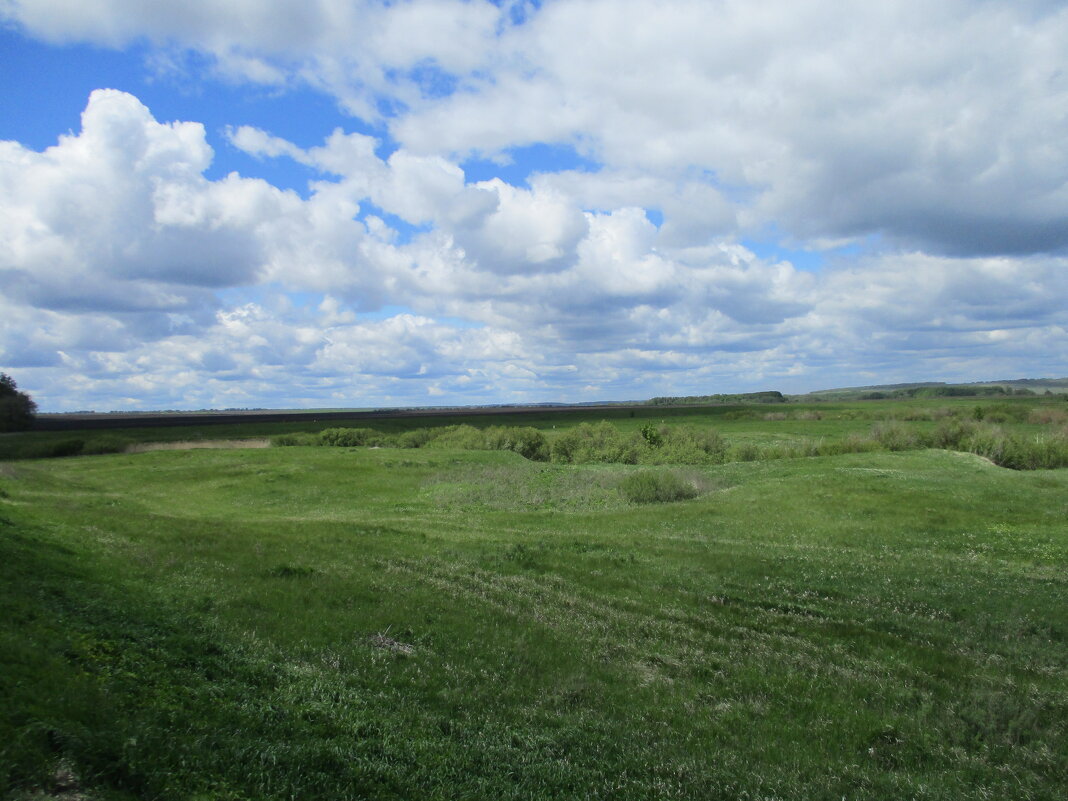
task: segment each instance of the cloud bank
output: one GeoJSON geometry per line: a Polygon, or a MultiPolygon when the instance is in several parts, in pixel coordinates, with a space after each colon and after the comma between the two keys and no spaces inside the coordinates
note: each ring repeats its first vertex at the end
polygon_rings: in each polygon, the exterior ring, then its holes
{"type": "Polygon", "coordinates": [[[347,132],[344,116],[310,148],[235,121],[217,142],[199,121],[162,122],[130,93],[100,88],[88,99],[80,128],[41,153],[14,142],[0,142],[0,357],[47,408],[374,405],[623,398],[774,387],[796,391],[838,384],[1064,373],[1068,300],[1068,141],[1062,135],[1068,99],[1068,11],[1059,3],[887,3],[846,13],[832,3],[649,2],[485,3],[481,2],[146,4],[118,0],[9,2],[0,13],[39,39],[125,48],[142,41],[154,60],[179,71],[193,57],[206,60],[215,79],[273,86],[285,93],[328,92],[344,112],[378,124],[381,136],[347,132]],[[313,176],[303,195],[239,173],[206,178],[225,148],[262,160],[300,164],[313,176]],[[535,144],[571,151],[584,166],[559,169],[533,164],[523,180],[471,177],[475,163],[508,165],[535,144]]]}

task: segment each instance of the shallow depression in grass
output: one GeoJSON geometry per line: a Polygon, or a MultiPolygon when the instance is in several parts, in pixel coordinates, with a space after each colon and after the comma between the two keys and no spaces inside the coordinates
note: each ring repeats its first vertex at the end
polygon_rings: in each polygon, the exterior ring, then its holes
{"type": "MultiPolygon", "coordinates": [[[[17,793],[45,787],[62,759],[91,797],[214,798],[888,798],[1064,797],[1068,772],[1067,479],[1063,471],[1014,472],[943,450],[855,453],[692,467],[538,463],[510,451],[300,446],[249,451],[176,451],[23,462],[0,473],[0,689],[7,700],[0,730],[2,779],[17,793]],[[629,481],[658,488],[664,475],[698,491],[679,503],[634,502],[620,490],[629,481]]],[[[822,426],[824,420],[739,421],[752,426],[822,426]]]]}

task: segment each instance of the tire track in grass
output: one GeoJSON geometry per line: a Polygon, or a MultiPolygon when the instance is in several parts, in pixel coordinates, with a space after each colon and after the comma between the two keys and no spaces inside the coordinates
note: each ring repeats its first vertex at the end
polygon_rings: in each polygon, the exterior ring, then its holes
{"type": "MultiPolygon", "coordinates": [[[[518,620],[537,624],[585,643],[594,643],[593,651],[599,661],[626,664],[643,681],[706,675],[733,662],[762,663],[773,661],[785,669],[851,679],[885,677],[887,664],[879,659],[837,649],[832,660],[827,644],[815,641],[818,630],[843,631],[860,624],[831,617],[805,621],[799,611],[772,604],[735,603],[733,610],[713,601],[702,613],[664,605],[652,608],[638,600],[583,593],[559,576],[504,575],[487,571],[468,563],[444,563],[426,558],[390,561],[384,569],[400,572],[462,603],[476,603],[518,620]],[[737,616],[758,617],[751,622],[737,622],[737,616]],[[798,630],[798,623],[814,627],[808,632],[798,630]]],[[[864,634],[899,644],[901,638],[893,633],[865,629],[864,634]]]]}

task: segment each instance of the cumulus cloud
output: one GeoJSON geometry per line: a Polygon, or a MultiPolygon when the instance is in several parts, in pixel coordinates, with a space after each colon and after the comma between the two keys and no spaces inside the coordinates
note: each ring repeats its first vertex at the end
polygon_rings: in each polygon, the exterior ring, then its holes
{"type": "Polygon", "coordinates": [[[379,104],[411,103],[438,90],[438,82],[473,71],[500,24],[509,17],[504,10],[485,0],[421,0],[386,4],[375,0],[239,0],[222,4],[208,0],[189,0],[179,3],[146,3],[134,0],[8,0],[0,6],[0,13],[35,35],[53,42],[89,41],[117,48],[145,38],[164,51],[178,51],[172,63],[181,63],[180,53],[190,50],[208,56],[218,73],[228,79],[277,86],[312,86],[335,94],[346,108],[362,117],[377,117],[379,104]]]}
{"type": "MultiPolygon", "coordinates": [[[[753,4],[736,0],[580,0],[536,6],[452,0],[270,2],[149,4],[125,0],[9,2],[2,12],[32,34],[56,41],[90,41],[116,46],[140,39],[205,55],[238,80],[313,86],[331,93],[353,114],[386,122],[409,156],[491,155],[536,142],[568,144],[597,159],[611,176],[654,176],[655,187],[631,186],[630,197],[611,208],[655,202],[665,217],[663,237],[672,246],[694,245],[730,230],[757,231],[771,222],[794,239],[883,237],[889,243],[951,255],[1034,254],[1068,247],[1068,149],[1059,133],[1068,96],[1068,10],[1060,3],[1033,2],[1005,4],[957,0],[921,12],[908,0],[850,6],[825,0],[753,4]]],[[[263,140],[263,153],[282,143],[263,140]]],[[[586,193],[605,194],[606,182],[586,193]]]]}
{"type": "Polygon", "coordinates": [[[5,14],[42,36],[120,44],[144,35],[165,47],[194,48],[248,80],[325,87],[356,113],[378,116],[384,98],[393,103],[392,143],[339,128],[308,148],[249,125],[226,129],[230,144],[258,159],[292,159],[316,172],[305,197],[235,173],[214,181],[204,176],[215,157],[199,122],[159,122],[134,96],[111,90],[93,92],[77,132],[40,153],[13,142],[0,142],[0,363],[30,371],[25,385],[48,407],[170,407],[383,404],[631,397],[754,388],[804,389],[855,381],[971,378],[1062,370],[1068,346],[1068,259],[1064,257],[1068,151],[1055,134],[1065,106],[1064,13],[1059,6],[946,3],[919,20],[900,2],[844,12],[823,2],[764,7],[738,2],[611,3],[583,0],[507,14],[487,3],[420,2],[149,6],[115,0],[95,0],[76,7],[54,1],[2,5],[5,14]],[[462,165],[473,152],[487,157],[535,140],[568,144],[596,160],[597,168],[531,174],[523,184],[469,179],[462,165]],[[738,242],[771,226],[800,247],[877,237],[878,245],[810,272],[784,258],[761,258],[738,242]]]}
{"type": "Polygon", "coordinates": [[[230,178],[212,183],[201,177],[212,157],[201,125],[194,123],[160,124],[133,96],[109,90],[94,91],[82,117],[82,133],[61,137],[57,145],[39,154],[12,142],[0,142],[0,285],[8,297],[40,308],[193,314],[210,301],[209,289],[255,281],[262,257],[255,230],[287,203],[286,195],[262,182],[230,178]]]}
{"type": "Polygon", "coordinates": [[[1056,133],[1068,95],[1068,58],[1062,45],[1068,35],[1068,10],[1062,6],[948,2],[919,15],[908,1],[845,8],[834,2],[671,2],[651,5],[640,0],[588,0],[546,5],[527,25],[507,31],[498,45],[511,58],[468,91],[429,101],[393,122],[394,135],[412,151],[492,151],[531,141],[577,143],[608,168],[700,185],[708,181],[732,197],[740,222],[748,231],[773,222],[795,237],[862,237],[876,232],[894,243],[955,255],[1032,253],[1063,249],[1068,240],[1062,221],[1068,211],[1068,148],[1056,133]],[[694,168],[708,177],[696,182],[694,168]]]}

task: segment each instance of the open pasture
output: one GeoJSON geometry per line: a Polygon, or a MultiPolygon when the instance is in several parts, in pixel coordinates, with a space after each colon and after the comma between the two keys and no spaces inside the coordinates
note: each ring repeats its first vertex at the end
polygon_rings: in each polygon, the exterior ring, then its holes
{"type": "MultiPolygon", "coordinates": [[[[511,452],[426,448],[289,447],[254,450],[178,450],[0,463],[0,691],[7,700],[0,722],[0,778],[12,799],[28,798],[67,770],[90,798],[851,799],[1061,799],[1068,790],[1068,471],[1003,469],[974,454],[925,449],[675,466],[533,462],[511,452]],[[634,503],[624,489],[642,472],[673,476],[697,496],[671,503],[634,503]]],[[[679,420],[759,444],[867,433],[880,414],[904,419],[916,405],[828,404],[817,417],[798,407],[679,410],[679,420]]],[[[638,432],[650,419],[620,411],[619,429],[638,432]]],[[[1031,431],[1046,426],[1028,413],[1005,422],[1031,431]]],[[[916,412],[909,425],[934,427],[938,414],[916,412]]],[[[547,416],[540,429],[583,423],[547,416]]],[[[231,436],[270,435],[245,428],[231,436]]],[[[675,410],[654,409],[657,422],[675,410]]]]}

